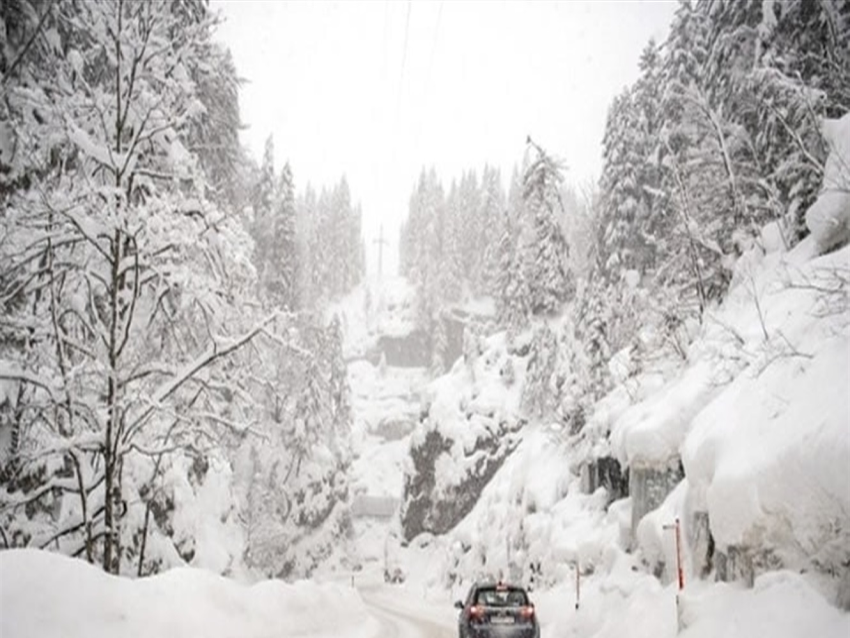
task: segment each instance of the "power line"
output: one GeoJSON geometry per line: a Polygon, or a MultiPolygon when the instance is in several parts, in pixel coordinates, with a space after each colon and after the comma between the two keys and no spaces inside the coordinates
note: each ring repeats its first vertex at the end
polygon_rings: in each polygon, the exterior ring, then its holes
{"type": "Polygon", "coordinates": [[[436,23],[432,40],[432,44],[426,78],[426,96],[430,88],[430,83],[433,61],[437,43],[439,31],[440,29],[443,6],[443,2],[441,0],[438,7],[438,11],[436,23]]]}
{"type": "MultiPolygon", "coordinates": [[[[438,8],[437,18],[432,38],[432,43],[427,70],[424,88],[424,97],[423,102],[427,102],[430,90],[433,62],[437,45],[441,23],[443,4],[442,0],[440,1],[438,8]]],[[[418,120],[415,141],[415,148],[418,153],[420,149],[420,142],[424,116],[420,112],[420,116],[418,120]]]]}
{"type": "Polygon", "coordinates": [[[396,114],[396,118],[397,120],[400,108],[401,96],[405,72],[406,61],[408,45],[409,27],[412,4],[412,0],[408,0],[405,27],[403,47],[403,52],[400,75],[397,97],[396,114]]]}

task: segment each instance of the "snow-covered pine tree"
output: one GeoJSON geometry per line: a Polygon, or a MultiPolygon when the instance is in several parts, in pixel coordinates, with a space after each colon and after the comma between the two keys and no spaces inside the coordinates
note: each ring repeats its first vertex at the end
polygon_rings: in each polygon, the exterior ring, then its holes
{"type": "Polygon", "coordinates": [[[518,228],[510,211],[506,209],[502,216],[502,231],[497,253],[499,258],[497,310],[498,322],[512,332],[522,329],[526,326],[530,315],[530,309],[529,305],[530,293],[523,265],[519,258],[518,244],[520,240],[518,228]]]}
{"type": "Polygon", "coordinates": [[[431,330],[443,307],[446,297],[445,280],[451,276],[449,268],[442,264],[446,249],[445,243],[446,233],[446,203],[442,186],[433,167],[427,173],[420,192],[424,231],[420,241],[421,250],[417,251],[418,291],[418,305],[417,320],[419,325],[431,330]]]}
{"type": "Polygon", "coordinates": [[[522,397],[522,404],[524,412],[530,417],[539,420],[551,418],[558,400],[553,391],[552,384],[552,377],[555,370],[558,350],[556,336],[545,322],[536,327],[531,343],[528,365],[522,397]]]}
{"type": "Polygon", "coordinates": [[[481,242],[483,247],[482,256],[482,264],[478,280],[473,283],[473,289],[479,294],[497,297],[499,290],[498,284],[500,259],[499,248],[501,237],[502,216],[506,206],[505,195],[502,189],[499,170],[486,165],[482,177],[481,216],[482,229],[481,242]]]}
{"type": "Polygon", "coordinates": [[[435,318],[431,333],[432,335],[432,345],[431,349],[432,355],[430,370],[433,377],[437,377],[446,372],[447,366],[446,355],[447,357],[448,343],[444,316],[440,313],[435,318]]]}
{"type": "Polygon", "coordinates": [[[639,171],[642,161],[636,138],[638,129],[636,110],[631,90],[625,89],[621,94],[615,97],[608,111],[603,142],[603,168],[600,180],[600,188],[603,194],[602,205],[602,220],[598,244],[601,251],[599,256],[601,265],[609,279],[619,278],[621,271],[635,267],[635,258],[629,245],[631,233],[638,216],[638,209],[642,198],[640,192],[639,171]]]}
{"type": "Polygon", "coordinates": [[[758,64],[746,78],[744,84],[744,110],[748,125],[754,129],[755,154],[762,162],[762,173],[776,190],[765,204],[773,208],[776,216],[783,216],[788,242],[795,241],[806,233],[803,215],[817,195],[827,151],[820,133],[820,117],[841,117],[850,102],[850,8],[846,4],[812,3],[795,0],[764,7],[756,29],[760,38],[757,42],[758,64]],[[779,202],[788,202],[784,211],[779,202]]]}
{"type": "Polygon", "coordinates": [[[238,210],[242,196],[240,166],[244,161],[243,151],[240,145],[238,133],[242,125],[240,120],[238,94],[240,82],[229,50],[208,38],[204,45],[203,59],[209,63],[196,66],[192,71],[199,98],[204,106],[207,116],[193,120],[189,136],[189,148],[198,155],[209,188],[208,196],[220,206],[228,206],[238,210]]]}
{"type": "Polygon", "coordinates": [[[467,238],[465,234],[468,224],[461,189],[457,182],[452,181],[442,214],[435,219],[434,230],[437,236],[432,255],[438,285],[434,292],[433,299],[440,301],[435,304],[440,307],[447,303],[459,301],[462,297],[466,259],[465,252],[467,238]]]}
{"type": "Polygon", "coordinates": [[[342,350],[343,340],[342,326],[339,317],[336,313],[327,329],[326,342],[329,349],[329,388],[331,403],[330,402],[332,425],[335,437],[344,442],[349,437],[352,419],[351,397],[347,374],[347,369],[342,350]]]}
{"type": "Polygon", "coordinates": [[[561,164],[529,139],[528,148],[535,156],[528,164],[523,177],[523,199],[525,211],[530,223],[529,242],[523,246],[522,258],[528,273],[531,311],[533,315],[544,315],[558,312],[564,303],[575,295],[575,277],[569,267],[569,248],[558,218],[564,213],[559,191],[563,180],[561,164]]]}
{"type": "Polygon", "coordinates": [[[456,276],[461,282],[461,286],[465,291],[480,294],[473,287],[480,277],[480,272],[482,268],[482,259],[485,253],[482,241],[483,227],[481,205],[481,193],[479,188],[477,176],[474,170],[470,170],[463,173],[458,188],[458,205],[457,209],[460,215],[456,236],[459,241],[459,254],[456,260],[459,264],[456,276]]]}
{"type": "Polygon", "coordinates": [[[351,213],[351,206],[350,189],[347,181],[344,176],[331,192],[328,215],[323,226],[322,234],[330,249],[328,254],[329,260],[328,281],[327,286],[332,297],[339,296],[346,291],[349,278],[349,253],[351,249],[348,245],[349,233],[349,220],[351,213]]]}
{"type": "Polygon", "coordinates": [[[258,283],[265,294],[270,275],[272,247],[274,233],[273,228],[275,216],[275,204],[277,187],[275,175],[274,161],[274,143],[272,135],[266,138],[262,162],[252,194],[253,224],[251,229],[255,244],[254,262],[258,275],[258,283]]]}
{"type": "Polygon", "coordinates": [[[292,310],[297,308],[296,284],[298,267],[298,253],[296,247],[296,216],[293,175],[288,161],[284,166],[278,179],[274,196],[274,208],[271,221],[271,234],[267,251],[267,265],[264,271],[265,279],[265,287],[272,301],[280,307],[292,310]]]}

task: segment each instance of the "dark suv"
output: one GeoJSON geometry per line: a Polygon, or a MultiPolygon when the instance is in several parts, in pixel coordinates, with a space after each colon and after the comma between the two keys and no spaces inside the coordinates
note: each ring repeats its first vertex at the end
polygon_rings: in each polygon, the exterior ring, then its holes
{"type": "Polygon", "coordinates": [[[457,601],[454,606],[461,610],[458,618],[459,638],[539,638],[540,632],[534,606],[529,599],[524,588],[499,582],[494,583],[476,583],[470,589],[465,602],[457,601]]]}

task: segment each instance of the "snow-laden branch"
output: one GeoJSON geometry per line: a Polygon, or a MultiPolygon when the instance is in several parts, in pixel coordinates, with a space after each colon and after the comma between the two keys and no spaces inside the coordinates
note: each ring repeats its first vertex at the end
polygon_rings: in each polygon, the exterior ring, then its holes
{"type": "Polygon", "coordinates": [[[0,380],[13,381],[36,386],[46,391],[52,401],[56,401],[53,385],[46,379],[41,377],[16,368],[5,362],[0,361],[0,380]]]}
{"type": "Polygon", "coordinates": [[[175,392],[202,370],[208,367],[216,361],[229,355],[252,341],[257,335],[265,333],[267,326],[277,319],[279,312],[274,312],[241,336],[219,343],[214,342],[203,354],[187,365],[170,380],[153,393],[151,404],[135,419],[128,425],[125,433],[124,440],[129,441],[135,433],[151,416],[157,408],[175,392]]]}

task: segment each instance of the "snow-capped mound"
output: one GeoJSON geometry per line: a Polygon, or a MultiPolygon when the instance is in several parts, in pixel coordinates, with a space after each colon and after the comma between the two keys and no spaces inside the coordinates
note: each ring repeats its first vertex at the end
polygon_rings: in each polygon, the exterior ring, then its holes
{"type": "Polygon", "coordinates": [[[37,550],[10,550],[0,552],[0,634],[5,638],[86,638],[170,636],[202,636],[206,638],[258,638],[270,636],[363,637],[375,635],[377,627],[354,590],[337,585],[306,582],[287,584],[277,580],[265,581],[249,587],[202,570],[178,568],[156,576],[134,580],[109,575],[81,560],[37,550]]]}
{"type": "Polygon", "coordinates": [[[847,275],[850,248],[839,252],[816,260],[789,275],[791,287],[778,290],[764,302],[768,318],[768,335],[777,335],[757,365],[752,365],[694,419],[693,429],[683,448],[683,460],[691,487],[691,507],[709,512],[715,542],[721,547],[754,547],[777,556],[782,564],[802,568],[816,565],[830,570],[850,562],[850,356],[846,291],[834,287],[835,293],[823,292],[847,275]]]}

